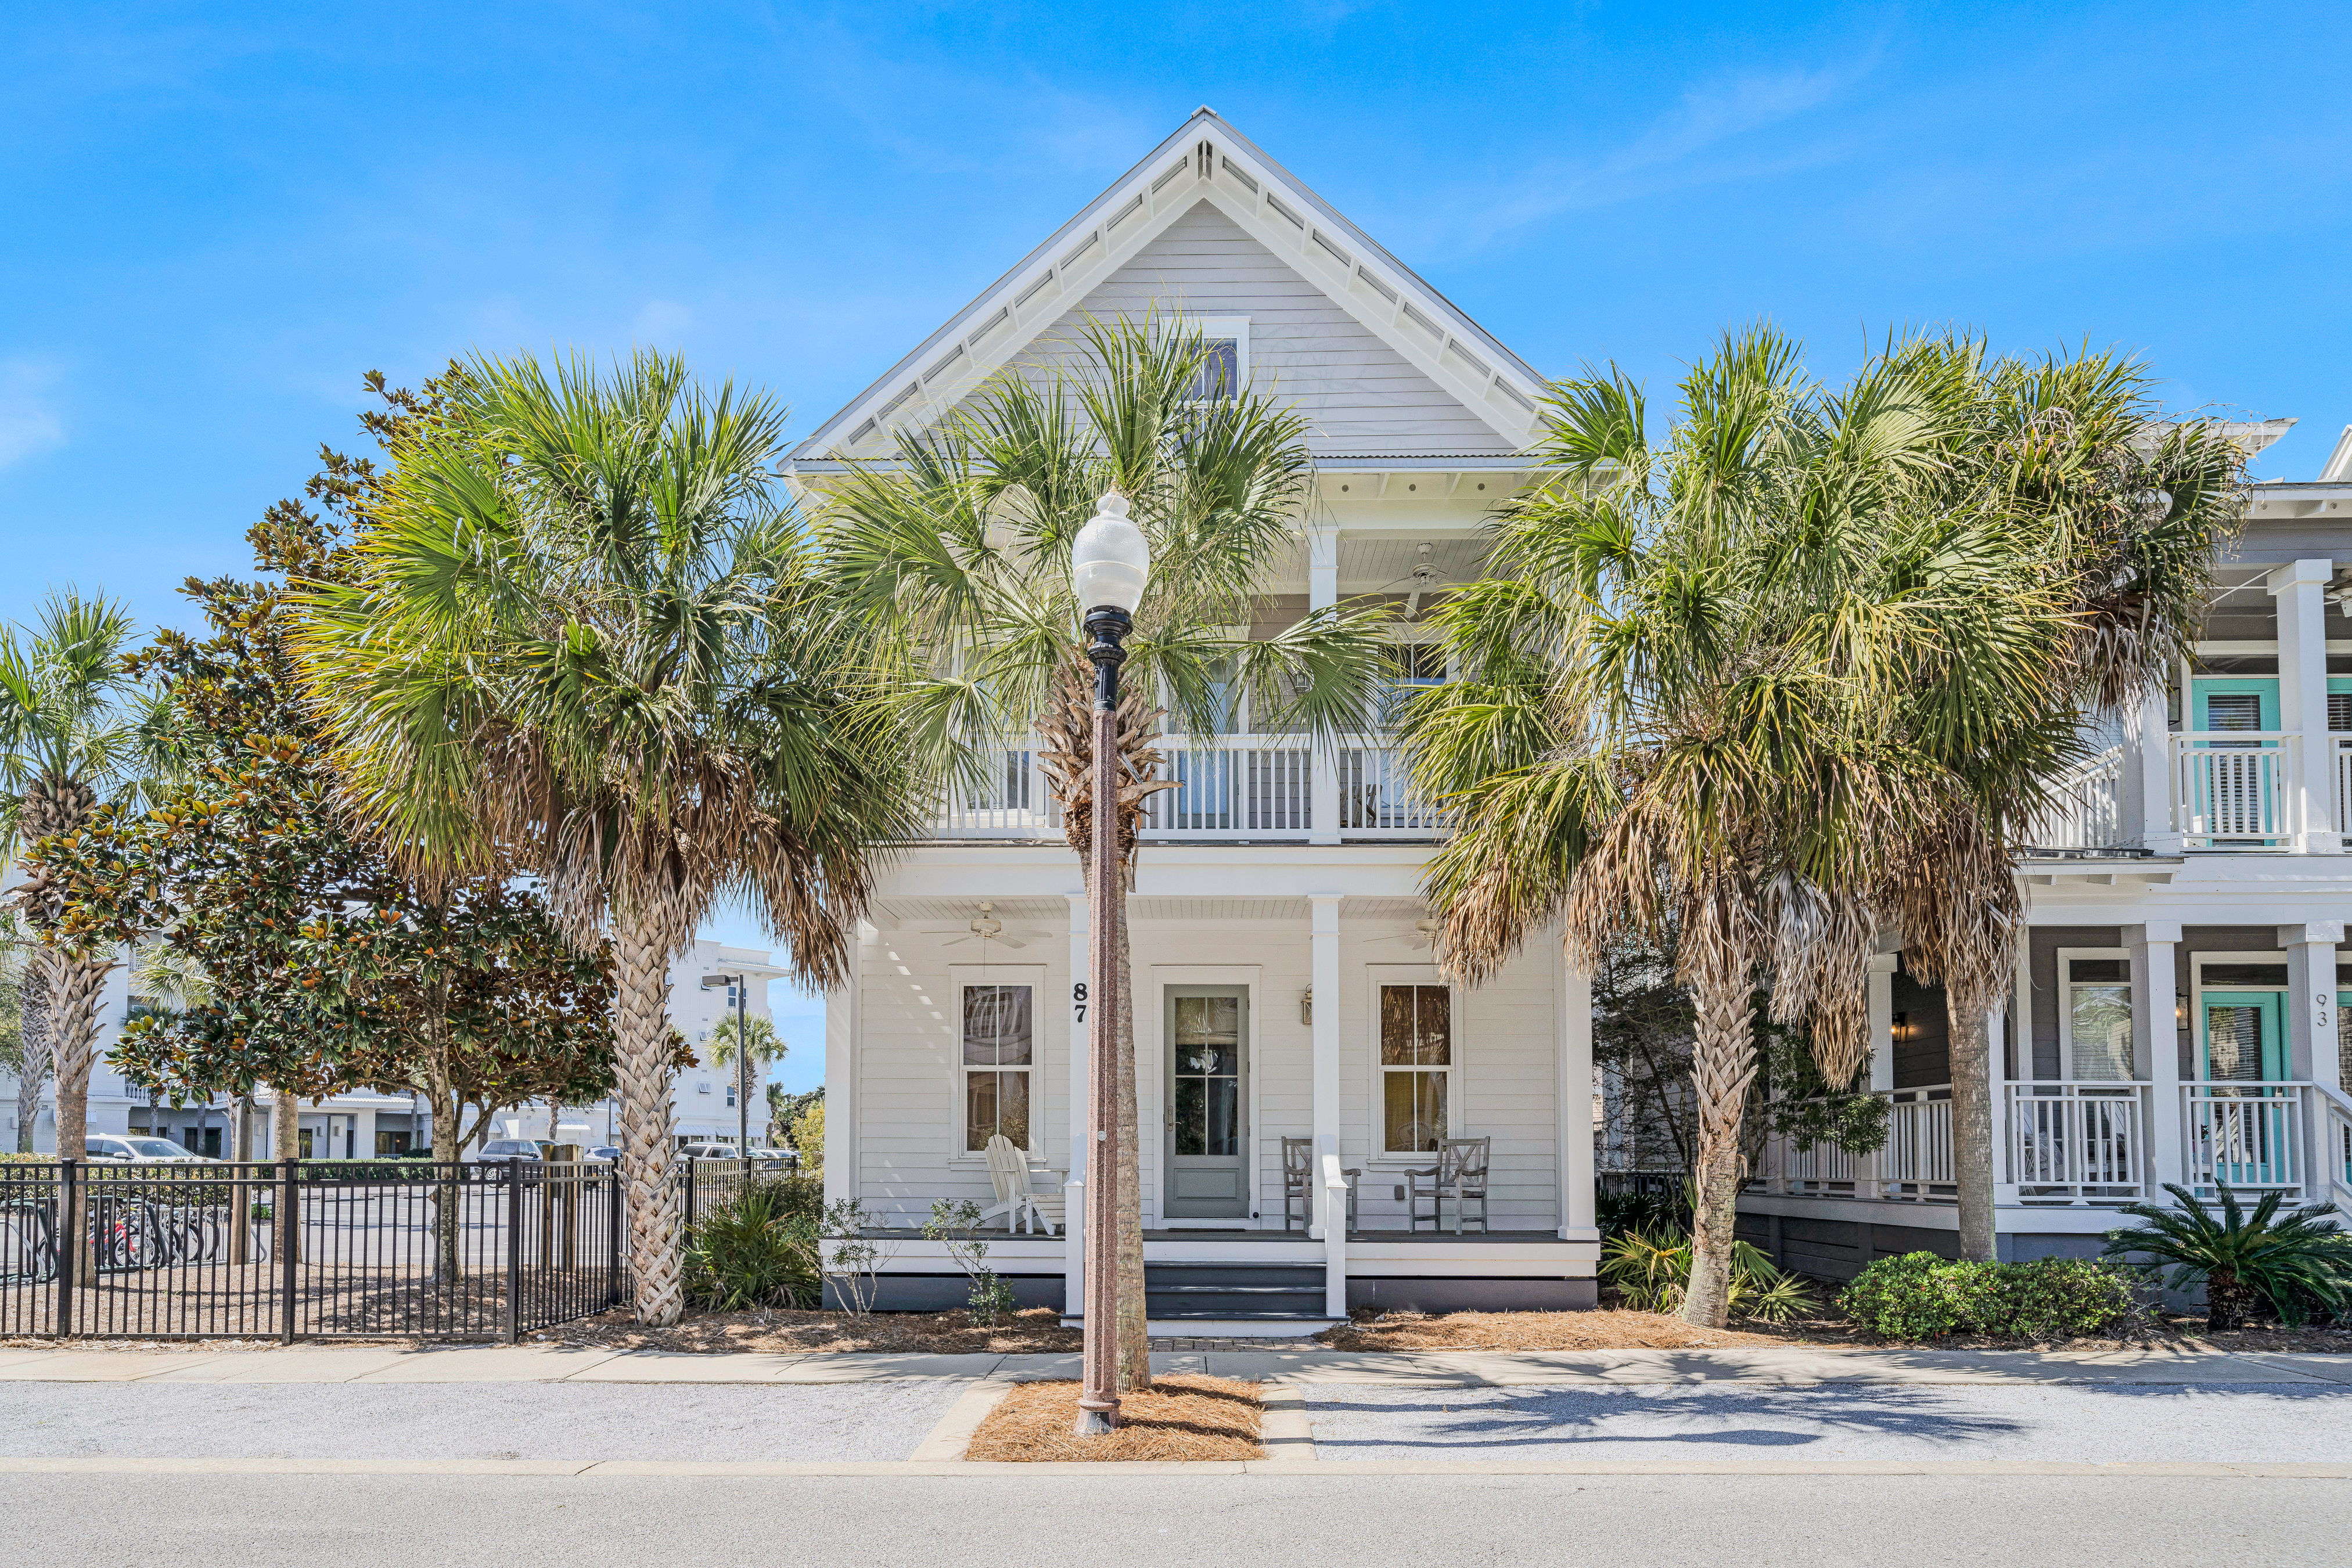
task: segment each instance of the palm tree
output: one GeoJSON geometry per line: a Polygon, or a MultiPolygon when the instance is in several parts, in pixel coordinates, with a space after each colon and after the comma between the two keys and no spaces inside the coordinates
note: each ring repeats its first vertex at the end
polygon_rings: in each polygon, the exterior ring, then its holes
{"type": "Polygon", "coordinates": [[[736,1068],[738,1024],[737,1015],[728,1014],[711,1032],[708,1046],[708,1058],[714,1068],[727,1071],[731,1079],[754,1088],[762,1082],[767,1069],[788,1056],[789,1047],[778,1035],[771,1019],[749,1016],[748,1026],[742,1032],[749,1042],[749,1073],[743,1073],[736,1068]]]}
{"type": "MultiPolygon", "coordinates": [[[[26,846],[74,832],[97,810],[103,794],[135,781],[142,759],[141,710],[127,700],[131,682],[123,664],[134,625],[122,605],[68,592],[46,599],[35,628],[0,627],[0,849],[10,861],[26,846]]],[[[84,1157],[89,1089],[102,988],[118,963],[113,950],[63,928],[63,909],[47,874],[35,869],[12,896],[37,941],[26,957],[26,989],[37,1001],[56,1087],[57,1152],[61,1159],[84,1157]]]]}
{"type": "MultiPolygon", "coordinates": [[[[1129,640],[1121,735],[1120,851],[1130,885],[1139,829],[1160,757],[1155,747],[1161,703],[1191,734],[1227,728],[1244,700],[1258,730],[1300,731],[1320,745],[1369,724],[1388,655],[1377,613],[1323,609],[1269,638],[1246,635],[1270,569],[1295,550],[1311,479],[1303,418],[1264,390],[1202,398],[1196,383],[1208,353],[1201,337],[1150,316],[1087,322],[1065,367],[1031,379],[1007,373],[933,432],[901,439],[895,461],[856,467],[835,500],[826,534],[830,569],[857,609],[893,628],[895,700],[930,763],[966,787],[984,786],[1033,728],[1042,739],[1041,763],[1087,885],[1093,776],[1091,683],[1070,572],[1070,544],[1106,491],[1121,492],[1152,545],[1152,574],[1129,640]]],[[[1148,1386],[1129,955],[1122,900],[1111,939],[1121,980],[1118,1032],[1120,1153],[1116,1173],[1120,1219],[1120,1387],[1148,1386]]]]}
{"type": "Polygon", "coordinates": [[[1959,1248],[1962,1258],[1990,1261],[1995,1255],[1990,1019],[2011,986],[2024,922],[2014,866],[2061,773],[2084,754],[2081,737],[2095,723],[2135,705],[2193,650],[2219,552],[2242,511],[2244,454],[2214,422],[2164,420],[2145,367],[2109,353],[1995,360],[1974,340],[1947,336],[1913,341],[1892,351],[1936,405],[1935,423],[1946,433],[1937,481],[1950,510],[1987,519],[1981,547],[2000,551],[2045,587],[2042,622],[2000,628],[2031,647],[2032,679],[1977,690],[1978,672],[1968,661],[1948,660],[1914,685],[1906,737],[1964,784],[1943,831],[1928,835],[1891,901],[1915,974],[1944,983],[1948,1002],[1959,1248]]]}
{"type": "Polygon", "coordinates": [[[717,900],[740,898],[757,910],[805,981],[826,986],[845,976],[849,929],[870,896],[875,845],[908,836],[913,795],[892,759],[904,755],[859,686],[873,659],[862,626],[813,575],[806,532],[774,489],[782,416],[766,398],[696,387],[677,358],[642,353],[604,377],[586,363],[478,359],[467,367],[446,419],[397,443],[383,501],[357,534],[352,583],[304,584],[297,649],[303,674],[334,736],[352,806],[422,875],[523,869],[541,878],[554,914],[582,943],[610,931],[617,967],[616,1063],[636,1318],[667,1324],[681,1312],[678,1194],[671,1181],[671,1040],[665,971],[717,900]]]}
{"type": "Polygon", "coordinates": [[[2000,629],[2042,605],[2035,583],[2005,556],[1977,548],[1985,521],[1934,504],[1940,427],[1913,366],[1882,356],[1833,393],[1804,379],[1793,343],[1760,328],[1731,336],[1684,380],[1684,417],[1663,447],[1649,444],[1642,391],[1618,373],[1560,383],[1539,458],[1560,475],[1499,523],[1493,574],[1464,589],[1436,616],[1465,679],[1416,697],[1406,728],[1422,786],[1454,799],[1459,827],[1426,876],[1447,968],[1475,982],[1554,920],[1580,962],[1627,933],[1675,932],[1677,974],[1693,997],[1697,1131],[1693,1268],[1682,1311],[1693,1322],[1720,1327],[1727,1308],[1744,1102],[1755,1073],[1754,987],[1768,977],[1775,1022],[1808,1021],[1824,1079],[1850,1084],[1867,1051],[1866,971],[1893,879],[1929,829],[1964,833],[1958,783],[1903,740],[1906,692],[1948,660],[1968,659],[1989,690],[2026,680],[2033,665],[2000,629]]]}

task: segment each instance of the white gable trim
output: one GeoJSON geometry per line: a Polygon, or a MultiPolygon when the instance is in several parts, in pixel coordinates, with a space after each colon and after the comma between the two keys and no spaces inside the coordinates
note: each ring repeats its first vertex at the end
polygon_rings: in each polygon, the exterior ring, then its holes
{"type": "Polygon", "coordinates": [[[1204,198],[1516,447],[1530,442],[1542,379],[1433,289],[1205,109],[1127,175],[801,445],[796,458],[883,456],[895,428],[930,424],[1032,343],[1066,311],[1204,198]]]}

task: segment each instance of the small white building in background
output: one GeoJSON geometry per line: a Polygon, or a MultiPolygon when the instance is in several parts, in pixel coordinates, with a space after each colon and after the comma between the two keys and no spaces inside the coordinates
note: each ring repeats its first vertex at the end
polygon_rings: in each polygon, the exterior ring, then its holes
{"type": "MultiPolygon", "coordinates": [[[[670,966],[670,1019],[696,1049],[697,1064],[680,1072],[672,1091],[677,1138],[682,1142],[733,1141],[738,1126],[734,1072],[709,1064],[709,1041],[719,1022],[736,1006],[732,989],[700,985],[704,975],[726,973],[747,976],[749,1016],[771,1019],[767,983],[785,973],[772,963],[770,952],[699,940],[670,966]]],[[[109,979],[100,1009],[103,1026],[89,1100],[87,1129],[91,1133],[152,1133],[171,1138],[194,1152],[226,1158],[230,1152],[230,1109],[224,1099],[205,1106],[153,1105],[106,1066],[106,1053],[130,1015],[127,970],[119,967],[109,979]]],[[[342,1158],[397,1155],[421,1150],[430,1142],[430,1110],[420,1098],[364,1091],[301,1103],[301,1157],[342,1158]]],[[[563,1107],[551,1133],[549,1108],[543,1103],[499,1112],[495,1136],[546,1137],[585,1145],[608,1144],[618,1125],[617,1108],[608,1100],[590,1105],[563,1107]]],[[[17,1147],[16,1081],[0,1072],[0,1150],[17,1147]]],[[[54,1083],[46,1087],[32,1139],[37,1152],[57,1149],[54,1083]]],[[[276,1158],[267,1112],[272,1100],[266,1090],[257,1100],[255,1158],[276,1158]]],[[[766,1120],[762,1069],[754,1069],[753,1138],[762,1137],[766,1120]]]]}

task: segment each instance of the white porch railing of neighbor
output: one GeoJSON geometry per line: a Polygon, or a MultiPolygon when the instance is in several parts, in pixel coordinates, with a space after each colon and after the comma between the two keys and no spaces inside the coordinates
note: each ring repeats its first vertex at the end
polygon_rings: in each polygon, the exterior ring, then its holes
{"type": "Polygon", "coordinates": [[[2193,1190],[2210,1194],[2219,1181],[2239,1190],[2302,1189],[2306,1179],[2305,1123],[2313,1086],[2299,1081],[2272,1080],[2260,1082],[2200,1083],[2183,1086],[2186,1184],[2193,1190]]]}
{"type": "MultiPolygon", "coordinates": [[[[1161,777],[1179,786],[1150,796],[1142,832],[1151,840],[1306,839],[1313,830],[1315,748],[1300,735],[1240,734],[1161,737],[1161,777]]],[[[984,753],[980,778],[952,785],[938,820],[938,837],[947,839],[1020,839],[1060,837],[1061,819],[1032,745],[1011,742],[984,753]]],[[[1329,756],[1339,773],[1339,832],[1349,839],[1429,838],[1444,832],[1446,815],[1414,791],[1402,751],[1374,736],[1344,739],[1329,756]]]]}
{"type": "Polygon", "coordinates": [[[1937,1202],[1953,1201],[1957,1194],[1948,1084],[1880,1092],[1888,1104],[1888,1137],[1879,1150],[1860,1155],[1829,1143],[1799,1144],[1783,1138],[1772,1139],[1762,1184],[1768,1190],[1800,1195],[1937,1202]]]}
{"type": "Polygon", "coordinates": [[[2335,742],[2334,763],[2336,809],[2335,823],[2337,833],[2352,837],[2352,739],[2338,738],[2335,742]]]}
{"type": "Polygon", "coordinates": [[[1201,838],[1297,837],[1311,830],[1311,747],[1297,736],[1233,735],[1162,737],[1158,747],[1165,760],[1160,776],[1179,785],[1150,795],[1143,833],[1166,839],[1201,838]]]}
{"type": "Polygon", "coordinates": [[[2173,826],[2192,847],[2284,848],[2298,827],[2294,807],[2300,793],[2294,784],[2300,736],[2284,732],[2189,731],[2170,736],[2173,826]]]}
{"type": "Polygon", "coordinates": [[[1446,815],[1412,787],[1408,760],[1402,749],[1369,738],[1350,742],[1339,751],[1338,760],[1341,832],[1353,838],[1425,837],[1444,830],[1446,815]]]}
{"type": "Polygon", "coordinates": [[[2039,849],[2088,849],[2125,847],[2137,841],[2126,819],[2126,749],[2119,745],[2110,747],[2077,765],[2053,785],[2051,808],[2032,826],[2028,841],[2039,849]]]}
{"type": "Polygon", "coordinates": [[[2133,1081],[2008,1081],[2004,1099],[2009,1179],[2018,1189],[2020,1201],[2037,1205],[2110,1203],[2140,1199],[2149,1193],[2144,1137],[2146,1086],[2133,1081]]]}
{"type": "Polygon", "coordinates": [[[2352,1098],[2319,1085],[2318,1100],[2321,1115],[2322,1147],[2326,1180],[2333,1190],[2326,1195],[2336,1204],[2339,1209],[2352,1215],[2352,1098]]]}

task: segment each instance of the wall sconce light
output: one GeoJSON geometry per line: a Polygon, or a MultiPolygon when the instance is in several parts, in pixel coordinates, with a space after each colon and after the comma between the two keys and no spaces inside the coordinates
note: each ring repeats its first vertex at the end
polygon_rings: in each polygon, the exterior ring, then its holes
{"type": "Polygon", "coordinates": [[[1909,1044],[1916,1038],[1916,1027],[1910,1021],[1906,1012],[1897,1011],[1892,1015],[1890,1036],[1892,1041],[1898,1044],[1909,1044]]]}
{"type": "Polygon", "coordinates": [[[2176,992],[2176,1029],[2186,1029],[2189,1023],[2189,1011],[2188,997],[2186,992],[2176,992]]]}
{"type": "Polygon", "coordinates": [[[1302,990],[1300,996],[1300,1022],[1304,1025],[1312,1026],[1313,988],[1309,986],[1302,990]]]}

